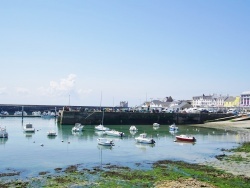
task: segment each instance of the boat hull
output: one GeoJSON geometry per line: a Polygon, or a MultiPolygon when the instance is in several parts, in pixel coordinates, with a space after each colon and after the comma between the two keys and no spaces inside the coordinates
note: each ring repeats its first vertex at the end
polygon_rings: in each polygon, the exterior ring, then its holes
{"type": "Polygon", "coordinates": [[[176,140],[179,141],[191,142],[195,142],[196,141],[195,137],[186,137],[176,136],[176,140]]]}

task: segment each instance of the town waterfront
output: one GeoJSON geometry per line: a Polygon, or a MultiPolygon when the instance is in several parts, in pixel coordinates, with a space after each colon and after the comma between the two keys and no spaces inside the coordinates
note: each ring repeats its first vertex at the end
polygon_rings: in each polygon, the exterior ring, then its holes
{"type": "MultiPolygon", "coordinates": [[[[85,168],[90,168],[104,164],[110,164],[127,166],[131,168],[148,169],[151,163],[160,160],[180,160],[191,163],[201,163],[216,160],[215,156],[223,153],[221,149],[229,149],[237,146],[241,141],[238,134],[225,130],[218,130],[206,128],[193,127],[192,125],[185,125],[179,126],[179,130],[177,134],[186,134],[195,136],[197,140],[196,144],[174,142],[175,138],[174,134],[169,132],[169,125],[160,125],[159,129],[154,129],[152,125],[135,125],[140,130],[135,134],[130,134],[129,129],[130,125],[104,125],[110,128],[121,131],[125,133],[125,138],[119,138],[111,137],[116,145],[111,148],[104,148],[97,145],[97,138],[101,136],[100,132],[96,132],[93,125],[85,125],[83,133],[72,133],[72,125],[58,125],[55,119],[31,118],[26,118],[22,119],[17,117],[13,118],[4,117],[0,119],[0,125],[6,128],[10,137],[6,139],[0,138],[0,146],[1,156],[0,161],[1,165],[0,170],[1,173],[15,172],[20,172],[19,177],[14,176],[13,178],[19,178],[34,177],[39,175],[39,172],[46,172],[50,174],[54,174],[56,168],[65,168],[71,165],[79,165],[85,168]],[[144,131],[157,142],[155,145],[146,145],[136,143],[134,138],[144,131]],[[24,133],[22,127],[25,123],[32,123],[36,129],[35,133],[24,133]],[[52,129],[56,131],[59,136],[51,138],[47,136],[47,132],[52,129]],[[139,162],[141,165],[137,165],[139,162]]],[[[6,177],[2,177],[4,180],[6,177]]]]}

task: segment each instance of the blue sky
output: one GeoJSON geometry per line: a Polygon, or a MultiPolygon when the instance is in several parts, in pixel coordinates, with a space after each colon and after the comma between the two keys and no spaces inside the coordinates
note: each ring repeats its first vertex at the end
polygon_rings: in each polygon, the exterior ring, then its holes
{"type": "Polygon", "coordinates": [[[213,93],[227,95],[238,96],[245,91],[249,91],[250,49],[250,1],[221,0],[217,1],[179,0],[175,1],[161,0],[154,1],[150,0],[71,0],[25,0],[0,1],[0,61],[1,67],[0,80],[0,104],[31,104],[68,105],[70,100],[70,105],[100,105],[101,96],[102,94],[102,105],[118,105],[120,101],[128,101],[130,106],[138,105],[148,99],[160,99],[170,95],[175,99],[190,99],[194,96],[213,93]]]}

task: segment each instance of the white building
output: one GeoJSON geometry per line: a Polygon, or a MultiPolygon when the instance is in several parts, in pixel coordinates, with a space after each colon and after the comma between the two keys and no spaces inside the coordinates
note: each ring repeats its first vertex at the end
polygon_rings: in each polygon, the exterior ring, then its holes
{"type": "Polygon", "coordinates": [[[247,92],[243,92],[241,95],[240,103],[241,107],[250,107],[250,91],[246,91],[247,92]]]}
{"type": "Polygon", "coordinates": [[[197,96],[193,97],[193,99],[192,103],[193,107],[223,107],[224,105],[225,100],[230,96],[225,96],[219,95],[219,96],[215,94],[211,95],[204,95],[204,94],[201,96],[197,96]]]}

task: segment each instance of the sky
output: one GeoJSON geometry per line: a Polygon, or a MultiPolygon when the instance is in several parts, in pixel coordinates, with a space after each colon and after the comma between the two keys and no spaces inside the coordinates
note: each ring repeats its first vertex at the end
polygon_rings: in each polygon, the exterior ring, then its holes
{"type": "Polygon", "coordinates": [[[250,58],[250,1],[244,0],[211,0],[207,1],[193,0],[82,0],[9,0],[0,2],[0,104],[58,105],[93,106],[117,106],[122,101],[128,101],[128,105],[132,107],[153,99],[160,99],[169,96],[176,100],[191,100],[193,96],[216,94],[238,96],[243,92],[250,90],[249,82],[250,58]]]}

